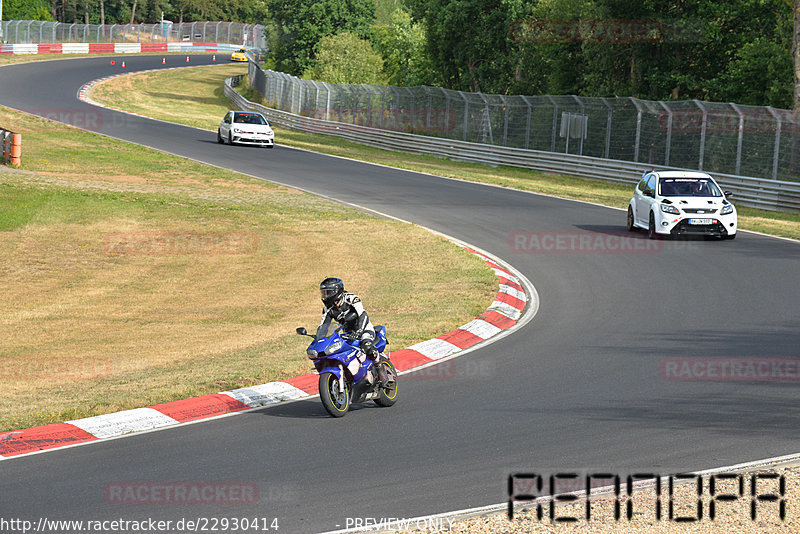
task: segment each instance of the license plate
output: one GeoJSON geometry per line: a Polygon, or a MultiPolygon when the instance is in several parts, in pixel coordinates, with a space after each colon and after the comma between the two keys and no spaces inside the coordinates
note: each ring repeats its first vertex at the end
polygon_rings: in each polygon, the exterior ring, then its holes
{"type": "Polygon", "coordinates": [[[688,224],[693,225],[708,225],[712,224],[712,219],[708,218],[693,218],[688,220],[688,224]]]}

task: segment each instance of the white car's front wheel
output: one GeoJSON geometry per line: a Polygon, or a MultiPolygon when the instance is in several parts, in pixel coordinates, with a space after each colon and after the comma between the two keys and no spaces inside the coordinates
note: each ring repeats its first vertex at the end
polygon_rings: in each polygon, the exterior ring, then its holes
{"type": "Polygon", "coordinates": [[[632,232],[637,230],[637,229],[634,223],[634,217],[633,212],[631,206],[628,206],[627,213],[627,230],[632,232]]]}
{"type": "Polygon", "coordinates": [[[659,236],[656,232],[655,219],[654,215],[651,211],[649,218],[648,231],[648,238],[652,240],[659,238],[659,236]]]}
{"type": "Polygon", "coordinates": [[[224,144],[224,140],[221,134],[221,132],[222,131],[218,130],[217,141],[220,144],[224,144]]]}

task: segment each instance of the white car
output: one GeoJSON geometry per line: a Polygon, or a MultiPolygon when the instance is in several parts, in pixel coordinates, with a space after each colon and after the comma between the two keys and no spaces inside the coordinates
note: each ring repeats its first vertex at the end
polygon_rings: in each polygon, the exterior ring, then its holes
{"type": "Polygon", "coordinates": [[[722,191],[714,179],[706,173],[689,171],[646,171],[636,188],[627,210],[627,229],[633,231],[639,228],[647,230],[650,239],[668,235],[703,235],[714,236],[724,239],[734,239],[737,231],[737,211],[727,198],[731,193],[722,191]]]}
{"type": "Polygon", "coordinates": [[[218,143],[239,144],[262,146],[268,148],[274,148],[274,133],[270,126],[269,122],[260,113],[247,111],[229,111],[225,116],[219,126],[217,139],[218,143]]]}

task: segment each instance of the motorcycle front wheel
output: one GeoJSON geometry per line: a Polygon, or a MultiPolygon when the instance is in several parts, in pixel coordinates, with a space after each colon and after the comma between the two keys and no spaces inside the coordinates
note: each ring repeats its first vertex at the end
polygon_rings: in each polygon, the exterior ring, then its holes
{"type": "Polygon", "coordinates": [[[319,383],[319,392],[322,403],[328,413],[334,417],[343,417],[347,412],[350,405],[350,385],[345,381],[344,392],[339,393],[338,380],[334,374],[329,372],[320,374],[319,383]]]}
{"type": "Polygon", "coordinates": [[[397,372],[391,362],[387,361],[382,361],[377,364],[384,366],[387,377],[393,380],[393,386],[386,388],[381,388],[379,392],[378,397],[374,399],[374,402],[381,407],[388,407],[393,405],[397,400],[397,372]]]}

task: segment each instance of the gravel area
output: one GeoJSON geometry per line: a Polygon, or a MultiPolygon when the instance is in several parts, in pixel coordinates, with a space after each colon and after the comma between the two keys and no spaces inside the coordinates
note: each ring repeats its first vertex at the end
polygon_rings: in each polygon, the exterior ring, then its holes
{"type": "MultiPolygon", "coordinates": [[[[550,503],[541,504],[543,518],[538,520],[536,508],[525,510],[518,504],[513,521],[509,520],[506,512],[458,520],[437,518],[410,524],[404,529],[372,531],[393,532],[434,533],[449,532],[462,534],[489,533],[644,533],[800,533],[800,467],[774,467],[770,469],[741,473],[743,495],[732,501],[716,500],[715,504],[715,518],[711,519],[710,475],[702,476],[702,494],[698,496],[698,486],[696,482],[676,484],[671,498],[668,485],[662,485],[660,501],[661,519],[656,519],[656,493],[654,488],[646,488],[633,492],[632,499],[625,498],[624,480],[620,498],[620,520],[614,520],[614,496],[592,496],[590,521],[586,520],[586,501],[583,495],[577,503],[557,503],[556,516],[579,518],[573,523],[550,521],[550,503]],[[784,477],[785,485],[783,496],[785,516],[780,518],[780,500],[756,500],[756,520],[752,519],[753,506],[752,485],[754,474],[758,474],[757,494],[764,497],[771,493],[780,497],[780,477],[784,477]],[[697,518],[700,506],[703,518],[693,521],[677,521],[676,518],[697,518]],[[632,507],[631,519],[626,519],[629,500],[632,507]],[[674,519],[670,520],[670,503],[674,519]]],[[[739,480],[721,480],[715,480],[715,495],[737,495],[739,491],[739,480]]]]}

